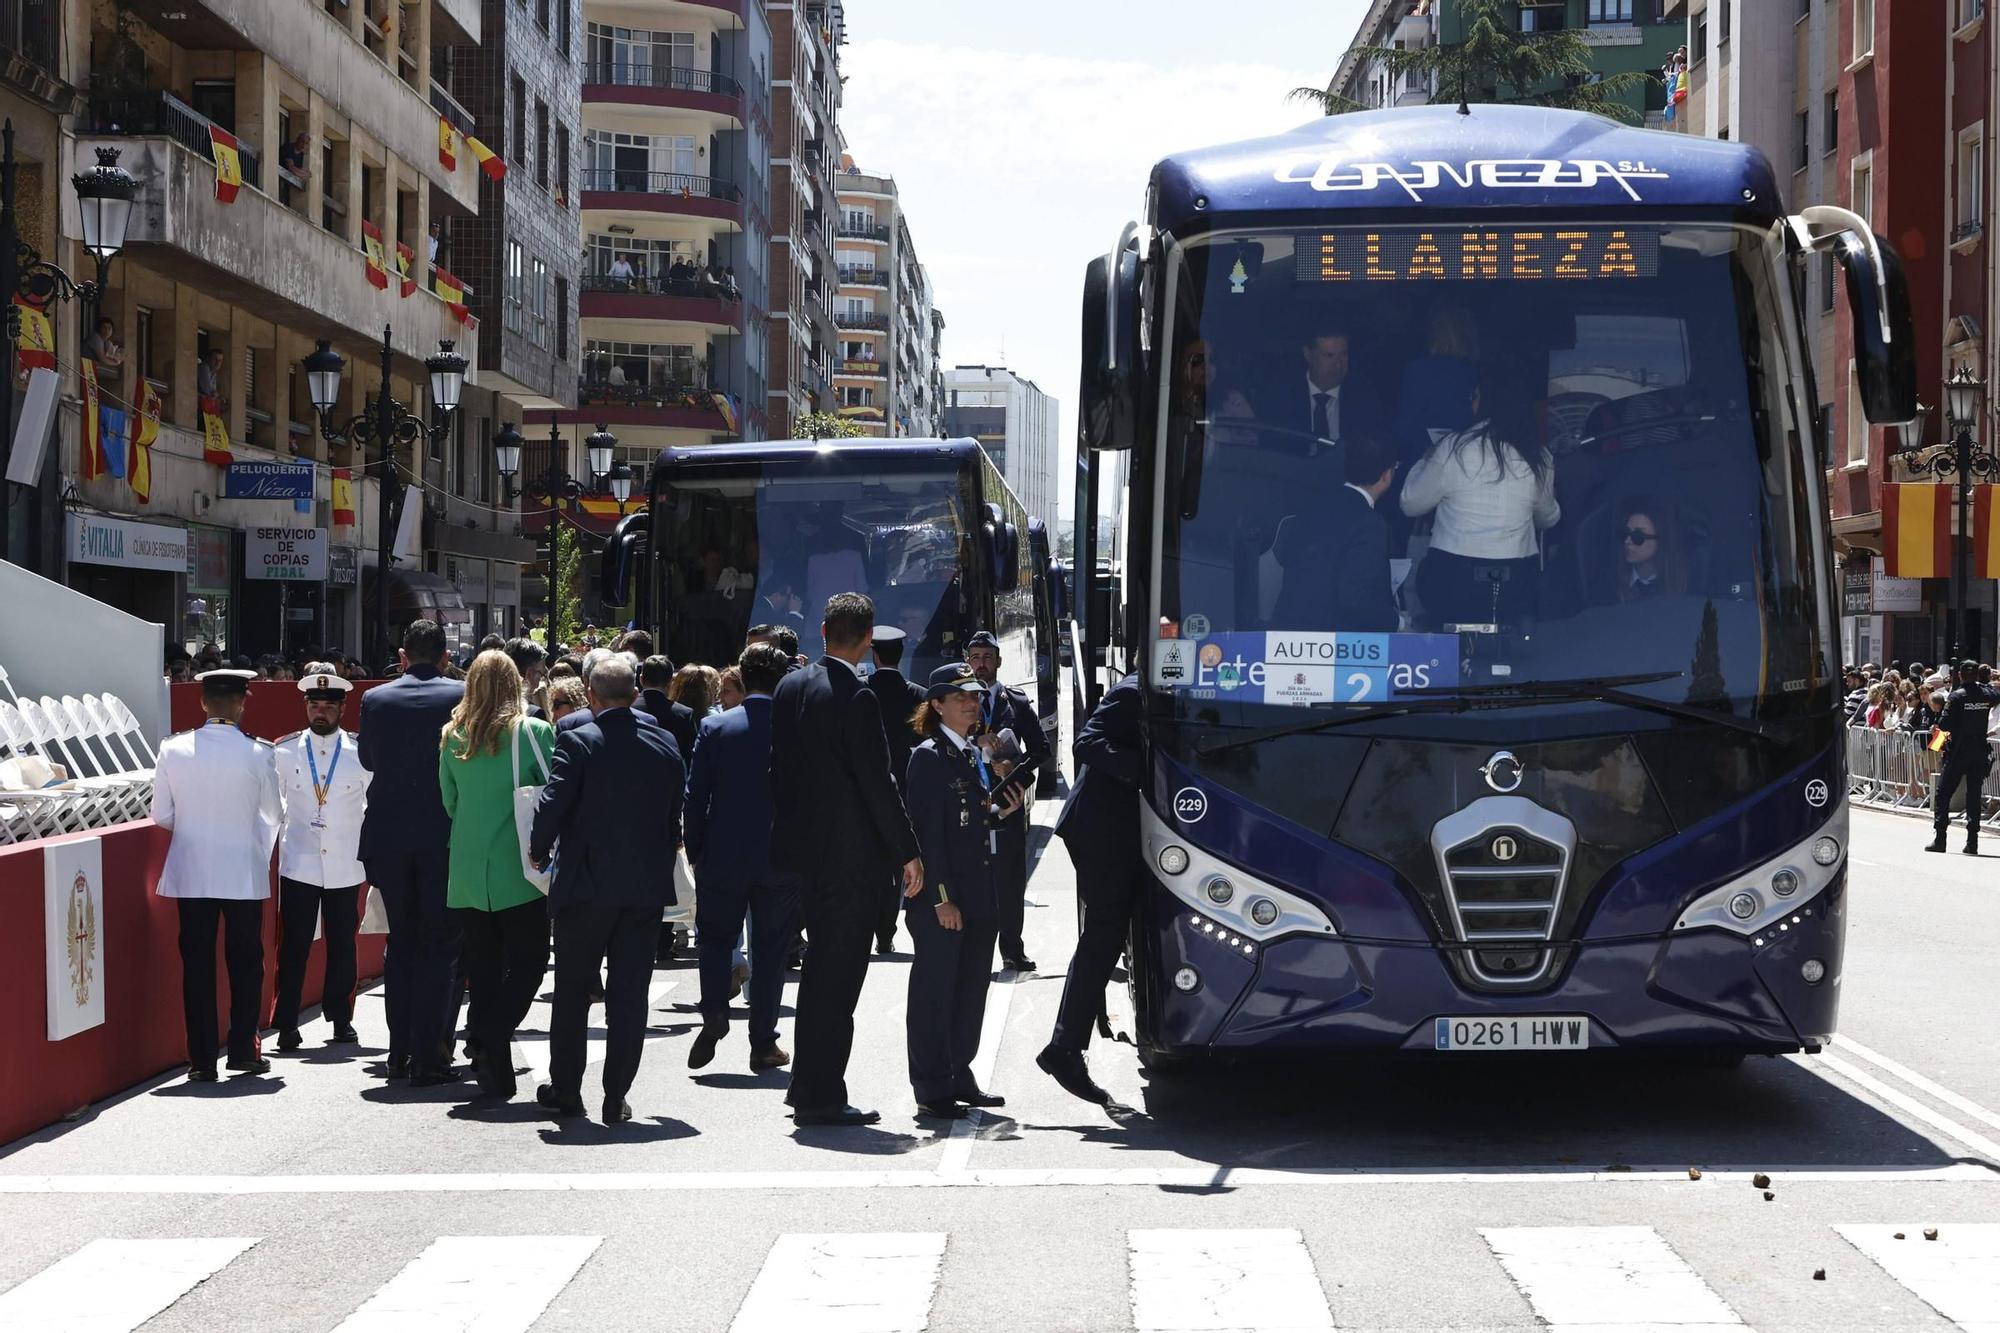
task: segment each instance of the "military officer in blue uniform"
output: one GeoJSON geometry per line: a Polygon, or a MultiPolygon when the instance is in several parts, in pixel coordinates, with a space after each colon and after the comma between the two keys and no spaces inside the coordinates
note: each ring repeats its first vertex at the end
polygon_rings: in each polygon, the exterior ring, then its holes
{"type": "MultiPolygon", "coordinates": [[[[1029,761],[1051,762],[1051,750],[1035,705],[1021,692],[1002,684],[997,677],[1003,656],[998,641],[990,631],[980,630],[969,638],[964,661],[982,685],[979,720],[981,732],[992,734],[1011,729],[1029,761]]],[[[1000,902],[999,947],[1004,965],[1018,972],[1032,972],[1036,965],[1026,952],[1023,938],[1025,899],[1028,876],[1028,815],[1024,806],[1002,823],[999,841],[1004,888],[1000,902]]]]}
{"type": "Polygon", "coordinates": [[[1021,809],[1018,786],[1001,786],[996,802],[970,738],[986,688],[965,664],[949,664],[931,673],[925,702],[912,723],[927,739],[911,753],[904,789],[923,864],[923,883],[906,897],[907,924],[916,946],[906,1007],[908,1065],[920,1117],[964,1119],[968,1106],[997,1107],[1005,1100],[980,1089],[971,1068],[979,1043],[1003,896],[1011,887],[1002,850],[1003,825],[1021,809]]]}
{"type": "Polygon", "coordinates": [[[1980,680],[1978,663],[1968,658],[1957,665],[1954,688],[1938,725],[1949,735],[1935,788],[1934,803],[1934,839],[1925,850],[1944,853],[1951,820],[1951,803],[1957,790],[1963,785],[1967,832],[1964,854],[1977,856],[1982,803],[1982,786],[1994,762],[1987,734],[1991,710],[2000,700],[2000,694],[1980,680]]]}

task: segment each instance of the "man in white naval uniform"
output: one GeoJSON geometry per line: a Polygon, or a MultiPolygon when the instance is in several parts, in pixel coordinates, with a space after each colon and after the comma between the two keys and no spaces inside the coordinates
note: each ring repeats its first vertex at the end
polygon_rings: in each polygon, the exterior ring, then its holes
{"type": "Polygon", "coordinates": [[[282,813],[272,746],[245,736],[238,728],[254,671],[219,669],[200,674],[205,725],[169,738],[159,747],[150,817],[172,835],[157,892],[177,902],[190,1082],[215,1082],[218,1030],[215,954],[218,923],[224,930],[230,1001],[227,1068],[235,1072],[264,1073],[271,1065],[258,1051],[258,1012],[263,974],[262,912],[270,891],[270,860],[282,813]]]}
{"type": "Polygon", "coordinates": [[[279,943],[274,1023],[281,1052],[301,1047],[298,1012],[316,923],[325,941],[325,967],[321,998],[322,1015],[333,1024],[332,1043],[350,1044],[359,1041],[352,1022],[359,892],[366,875],[358,858],[359,836],[371,774],[357,762],[355,737],[338,727],[351,686],[330,663],[309,663],[297,684],[303,696],[308,728],[277,741],[275,755],[285,818],[280,846],[279,943]]]}

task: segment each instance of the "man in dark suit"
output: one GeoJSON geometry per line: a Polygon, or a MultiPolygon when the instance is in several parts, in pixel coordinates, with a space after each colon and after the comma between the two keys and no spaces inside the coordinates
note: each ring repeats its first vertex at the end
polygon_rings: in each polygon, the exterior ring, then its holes
{"type": "MultiPolygon", "coordinates": [[[[873,632],[872,648],[876,667],[865,686],[876,695],[881,712],[892,778],[907,807],[906,774],[911,752],[921,740],[908,721],[925,704],[926,691],[908,680],[900,670],[906,639],[905,631],[894,626],[876,625],[873,632]]],[[[884,897],[876,928],[876,951],[885,955],[893,952],[897,921],[904,902],[899,872],[885,879],[884,897]]]]}
{"type": "Polygon", "coordinates": [[[450,1013],[455,1007],[455,970],[460,936],[446,901],[450,821],[444,810],[438,779],[440,733],[465,693],[463,683],[443,677],[448,644],[436,623],[417,619],[406,630],[399,656],[402,675],[362,696],[357,761],[373,775],[357,849],[368,879],[382,897],[389,927],[384,996],[391,1039],[387,1067],[390,1078],[410,1075],[414,1086],[431,1086],[450,1081],[450,1013]]]}
{"type": "Polygon", "coordinates": [[[689,770],[685,811],[685,848],[698,885],[697,916],[702,1027],[687,1057],[690,1068],[705,1068],[728,1029],[733,946],[749,920],[750,1069],[755,1072],[784,1066],[791,1058],[778,1044],[777,1024],[789,945],[798,915],[797,879],[771,869],[771,713],[773,692],[786,675],[788,660],[775,644],[746,647],[738,663],[746,696],[739,707],[714,712],[702,721],[689,770]]]}
{"type": "Polygon", "coordinates": [[[1378,400],[1360,383],[1350,381],[1349,327],[1332,313],[1321,313],[1304,326],[1299,343],[1301,366],[1293,371],[1280,370],[1256,396],[1259,417],[1301,435],[1265,435],[1264,446],[1275,451],[1305,454],[1320,452],[1303,435],[1320,441],[1341,442],[1360,435],[1380,436],[1385,418],[1378,400]]]}
{"type": "Polygon", "coordinates": [[[696,740],[698,720],[690,708],[669,699],[665,691],[676,671],[671,660],[661,655],[651,655],[642,660],[639,669],[639,678],[642,688],[634,708],[668,731],[675,739],[678,753],[685,763],[689,762],[696,740]]]}
{"type": "Polygon", "coordinates": [[[855,669],[870,646],[875,618],[873,602],[861,593],[840,593],[829,598],[821,628],[827,649],[817,663],[786,676],[773,695],[771,768],[774,862],[801,879],[801,911],[811,942],[798,992],[794,1076],[786,1097],[798,1125],[865,1125],[879,1121],[879,1113],[848,1104],[844,1074],[852,1044],[854,1008],[863,987],[883,880],[900,864],[906,893],[918,892],[924,881],[915,835],[893,783],[878,699],[862,683],[855,669]]]}
{"type": "Polygon", "coordinates": [[[550,1038],[550,1082],[537,1089],[537,1103],[561,1116],[582,1114],[581,1085],[586,1063],[590,990],[605,964],[604,1123],[619,1124],[633,1117],[626,1096],[639,1068],[646,1024],[648,990],[661,911],[673,898],[671,867],[679,837],[685,771],[670,735],[635,715],[636,679],[628,661],[611,654],[586,679],[594,720],[559,735],[551,771],[533,820],[529,852],[532,862],[545,867],[560,840],[549,896],[556,979],[550,1038]],[[641,816],[633,803],[640,792],[651,805],[641,816]]]}
{"type": "MultiPolygon", "coordinates": [[[[999,682],[998,675],[1003,656],[997,638],[987,630],[979,630],[968,641],[965,660],[985,688],[981,711],[981,730],[991,735],[1011,728],[1027,759],[1049,762],[1052,753],[1036,707],[1023,693],[999,682]]],[[[999,823],[999,841],[1001,884],[999,950],[1004,966],[1018,972],[1033,972],[1036,963],[1026,955],[1023,937],[1028,866],[1028,809],[1023,807],[999,823]]]]}
{"type": "Polygon", "coordinates": [[[1078,893],[1083,905],[1082,925],[1049,1044],[1037,1055],[1037,1064],[1075,1096],[1103,1105],[1110,1096],[1090,1078],[1083,1053],[1127,934],[1140,879],[1140,794],[1147,778],[1140,733],[1145,700],[1136,674],[1125,677],[1105,693],[1075,742],[1077,781],[1055,826],[1075,866],[1078,893]]]}
{"type": "Polygon", "coordinates": [[[1271,623],[1282,630],[1389,632],[1398,629],[1399,612],[1390,580],[1388,523],[1376,507],[1393,484],[1397,465],[1392,449],[1378,437],[1364,436],[1345,441],[1342,462],[1346,483],[1332,494],[1324,513],[1290,517],[1281,527],[1275,552],[1285,572],[1271,623]]]}

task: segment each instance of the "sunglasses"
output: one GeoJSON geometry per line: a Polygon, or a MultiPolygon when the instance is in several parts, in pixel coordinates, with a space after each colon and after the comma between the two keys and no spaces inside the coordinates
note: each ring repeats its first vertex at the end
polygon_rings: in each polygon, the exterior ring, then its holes
{"type": "Polygon", "coordinates": [[[1631,545],[1642,545],[1656,540],[1656,533],[1651,531],[1632,528],[1628,528],[1624,531],[1623,538],[1624,542],[1631,545]]]}

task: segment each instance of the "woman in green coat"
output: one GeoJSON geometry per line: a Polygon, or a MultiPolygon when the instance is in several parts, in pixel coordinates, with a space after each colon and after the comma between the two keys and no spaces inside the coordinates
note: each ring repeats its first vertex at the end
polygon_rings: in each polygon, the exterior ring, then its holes
{"type": "Polygon", "coordinates": [[[550,925],[544,895],[525,877],[514,817],[515,752],[522,785],[545,782],[554,746],[554,729],[547,721],[525,717],[521,676],[503,650],[479,653],[466,674],[464,697],[442,732],[438,774],[445,808],[452,821],[449,849],[448,902],[463,932],[462,961],[473,996],[470,1034],[480,1050],[478,1077],[482,1093],[505,1099],[517,1090],[510,1042],[539,992],[549,963],[550,925]]]}

